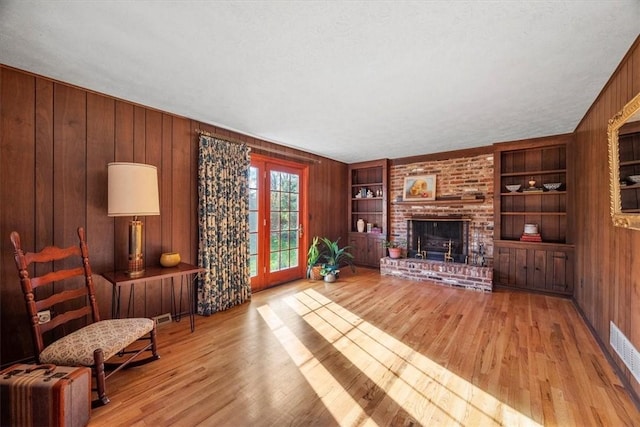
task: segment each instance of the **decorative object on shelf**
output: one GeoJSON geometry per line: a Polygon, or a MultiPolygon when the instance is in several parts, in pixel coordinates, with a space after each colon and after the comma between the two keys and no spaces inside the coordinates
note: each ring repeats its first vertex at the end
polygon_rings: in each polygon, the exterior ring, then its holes
{"type": "Polygon", "coordinates": [[[361,218],[357,220],[357,231],[361,233],[365,231],[365,221],[361,218]]]}
{"type": "Polygon", "coordinates": [[[523,233],[523,234],[520,239],[520,241],[531,242],[542,242],[541,235],[537,233],[535,234],[531,234],[523,233]]]}
{"type": "Polygon", "coordinates": [[[360,196],[361,198],[365,198],[367,195],[367,189],[365,188],[361,188],[360,191],[360,196]]]}
{"type": "Polygon", "coordinates": [[[559,189],[562,184],[563,183],[556,182],[554,183],[547,183],[543,184],[544,188],[550,191],[555,191],[559,189]]]}
{"type": "Polygon", "coordinates": [[[404,177],[403,196],[403,200],[407,201],[416,200],[436,200],[436,175],[420,175],[416,176],[404,177]]]}
{"type": "Polygon", "coordinates": [[[162,253],[160,257],[160,265],[163,267],[168,268],[177,266],[181,262],[181,258],[179,253],[177,252],[165,252],[167,253],[162,253]]]}
{"type": "Polygon", "coordinates": [[[520,191],[521,185],[519,184],[515,184],[511,185],[507,185],[505,186],[508,191],[511,192],[517,192],[519,189],[520,191]]]}
{"type": "Polygon", "coordinates": [[[145,267],[143,253],[143,223],[137,217],[142,216],[160,215],[159,204],[157,172],[156,166],[145,164],[121,162],[108,163],[108,216],[112,217],[119,216],[129,216],[133,217],[129,224],[128,264],[127,275],[131,277],[138,277],[144,275],[145,267]]]}
{"type": "Polygon", "coordinates": [[[371,233],[373,228],[373,224],[371,223],[367,223],[366,226],[367,233],[371,233]]]}
{"type": "Polygon", "coordinates": [[[535,181],[534,177],[531,177],[529,181],[528,180],[529,187],[528,187],[522,190],[525,192],[543,192],[543,189],[539,187],[536,187],[536,179],[535,181]]]}
{"type": "Polygon", "coordinates": [[[366,197],[369,198],[373,198],[374,196],[373,192],[370,190],[368,190],[366,194],[366,197]]]}
{"type": "Polygon", "coordinates": [[[627,177],[627,181],[628,180],[633,183],[640,183],[640,175],[631,175],[627,177]]]}
{"type": "Polygon", "coordinates": [[[541,242],[541,236],[539,233],[539,228],[537,224],[524,224],[524,231],[520,239],[521,241],[536,242],[541,242]]]}
{"type": "Polygon", "coordinates": [[[381,189],[378,189],[376,192],[376,197],[382,197],[383,195],[383,193],[381,189]]]}

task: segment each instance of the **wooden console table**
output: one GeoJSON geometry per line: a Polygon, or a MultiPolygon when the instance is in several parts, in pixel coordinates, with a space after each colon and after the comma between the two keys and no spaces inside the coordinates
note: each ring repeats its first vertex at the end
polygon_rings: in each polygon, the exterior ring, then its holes
{"type": "Polygon", "coordinates": [[[128,312],[134,299],[135,285],[139,283],[143,283],[151,281],[161,281],[165,279],[171,279],[171,299],[172,315],[175,321],[180,321],[182,314],[182,291],[186,280],[188,299],[188,310],[190,322],[191,332],[195,330],[195,307],[193,281],[198,274],[205,271],[205,269],[197,266],[186,263],[180,263],[178,266],[169,268],[157,266],[146,267],[144,274],[141,276],[133,278],[126,275],[124,271],[116,271],[108,272],[101,274],[113,285],[112,296],[112,318],[120,318],[120,305],[121,287],[125,285],[132,285],[129,297],[128,312]],[[176,309],[176,303],[174,281],[176,277],[180,277],[180,295],[179,310],[176,309]]]}

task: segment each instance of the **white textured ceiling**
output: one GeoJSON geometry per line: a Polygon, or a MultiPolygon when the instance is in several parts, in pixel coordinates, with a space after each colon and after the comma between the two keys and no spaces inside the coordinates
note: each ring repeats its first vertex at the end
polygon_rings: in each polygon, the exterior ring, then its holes
{"type": "Polygon", "coordinates": [[[0,5],[0,62],[12,66],[93,90],[349,163],[383,157],[396,158],[487,145],[491,143],[573,131],[640,31],[640,1],[394,1],[49,1],[1,0],[0,5]]]}

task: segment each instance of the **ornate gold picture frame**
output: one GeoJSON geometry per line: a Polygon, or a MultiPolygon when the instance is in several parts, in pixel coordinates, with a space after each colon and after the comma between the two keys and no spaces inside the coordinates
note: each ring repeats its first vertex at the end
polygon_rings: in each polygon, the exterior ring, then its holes
{"type": "MultiPolygon", "coordinates": [[[[640,171],[640,158],[626,161],[621,165],[620,156],[619,134],[623,126],[629,127],[637,125],[640,120],[640,92],[630,101],[615,116],[609,120],[608,127],[608,143],[610,178],[610,199],[611,203],[610,210],[612,219],[614,226],[633,229],[640,230],[640,209],[634,208],[623,208],[623,200],[622,191],[633,191],[640,192],[640,188],[635,188],[639,185],[628,181],[627,173],[621,174],[621,166],[627,168],[631,167],[640,171]]],[[[637,130],[633,128],[633,132],[640,132],[640,125],[637,130]]]]}

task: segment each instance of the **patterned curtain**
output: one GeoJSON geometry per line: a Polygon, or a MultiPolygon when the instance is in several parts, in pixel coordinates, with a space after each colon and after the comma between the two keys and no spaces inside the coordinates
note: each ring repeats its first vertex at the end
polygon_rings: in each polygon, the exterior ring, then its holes
{"type": "Polygon", "coordinates": [[[198,282],[198,298],[197,307],[199,315],[210,315],[242,303],[251,297],[248,236],[249,232],[248,215],[248,173],[250,165],[249,148],[244,144],[234,143],[206,136],[200,136],[198,179],[199,205],[199,243],[198,262],[205,270],[198,282]]]}

